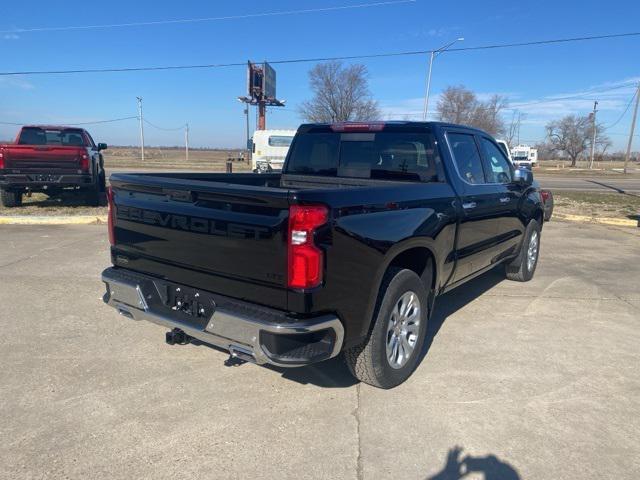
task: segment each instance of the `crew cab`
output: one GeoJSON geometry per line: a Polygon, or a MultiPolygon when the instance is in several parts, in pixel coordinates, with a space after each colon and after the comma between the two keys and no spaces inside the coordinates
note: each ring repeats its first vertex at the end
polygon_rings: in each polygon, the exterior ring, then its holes
{"type": "Polygon", "coordinates": [[[107,289],[103,300],[125,318],[155,322],[170,329],[165,336],[168,343],[188,343],[193,339],[223,348],[240,360],[291,367],[323,361],[342,353],[352,373],[361,381],[386,389],[397,385],[409,377],[418,364],[435,298],[502,264],[508,279],[529,281],[537,266],[544,208],[531,171],[515,169],[490,134],[463,126],[429,122],[369,123],[311,124],[299,126],[281,174],[153,173],[111,175],[109,195],[109,230],[112,265],[101,274],[107,289]]]}
{"type": "Polygon", "coordinates": [[[5,207],[21,206],[24,193],[39,192],[53,196],[67,189],[73,189],[86,195],[89,204],[98,205],[106,190],[106,178],[101,151],[108,147],[103,143],[96,144],[88,132],[84,129],[59,126],[30,125],[22,127],[13,144],[0,145],[0,199],[5,207]]]}

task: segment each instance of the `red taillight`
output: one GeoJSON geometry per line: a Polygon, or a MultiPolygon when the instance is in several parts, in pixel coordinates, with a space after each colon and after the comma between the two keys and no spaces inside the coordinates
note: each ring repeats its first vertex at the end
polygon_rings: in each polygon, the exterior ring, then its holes
{"type": "Polygon", "coordinates": [[[83,153],[80,158],[80,164],[81,170],[86,171],[90,170],[89,169],[89,160],[88,155],[83,153]]]}
{"type": "Polygon", "coordinates": [[[356,123],[348,122],[343,122],[330,125],[331,130],[335,132],[377,132],[383,130],[385,126],[385,122],[360,122],[356,123]]]}
{"type": "Polygon", "coordinates": [[[303,289],[312,288],[321,284],[323,273],[323,252],[314,244],[314,233],[317,228],[327,223],[328,219],[328,211],[326,207],[317,205],[311,206],[301,206],[295,205],[290,207],[289,216],[288,259],[288,284],[289,288],[303,289]]]}
{"type": "Polygon", "coordinates": [[[549,198],[549,191],[543,190],[540,191],[543,202],[546,203],[549,198]]]}
{"type": "Polygon", "coordinates": [[[2,152],[0,152],[0,171],[2,168],[3,170],[5,166],[4,163],[4,156],[2,152]]]}
{"type": "Polygon", "coordinates": [[[115,245],[114,217],[115,213],[114,202],[114,195],[111,185],[107,189],[108,211],[108,229],[109,241],[112,246],[115,245]]]}

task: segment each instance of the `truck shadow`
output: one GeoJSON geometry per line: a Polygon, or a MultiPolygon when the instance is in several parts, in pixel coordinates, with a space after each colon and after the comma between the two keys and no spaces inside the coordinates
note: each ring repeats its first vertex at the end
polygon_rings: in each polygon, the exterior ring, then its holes
{"type": "Polygon", "coordinates": [[[446,319],[468,304],[506,279],[502,268],[498,267],[493,269],[486,273],[475,278],[452,291],[441,296],[436,299],[434,310],[429,320],[427,334],[421,354],[421,361],[424,359],[436,336],[446,319]]]}
{"type": "Polygon", "coordinates": [[[517,470],[510,464],[501,460],[496,456],[491,454],[481,457],[476,457],[469,455],[461,457],[463,449],[457,446],[450,449],[448,453],[442,470],[433,475],[427,477],[425,480],[459,480],[473,474],[476,479],[478,474],[483,474],[484,480],[520,480],[520,476],[517,470]]]}
{"type": "MultiPolygon", "coordinates": [[[[422,362],[441,327],[447,318],[469,303],[489,290],[505,279],[502,269],[496,268],[464,284],[453,291],[439,297],[436,301],[434,311],[428,323],[427,335],[423,349],[420,355],[420,362],[422,362]]],[[[306,367],[289,369],[266,365],[265,367],[281,374],[283,378],[303,384],[311,384],[325,388],[347,388],[359,383],[349,372],[341,355],[333,359],[306,367]]]]}

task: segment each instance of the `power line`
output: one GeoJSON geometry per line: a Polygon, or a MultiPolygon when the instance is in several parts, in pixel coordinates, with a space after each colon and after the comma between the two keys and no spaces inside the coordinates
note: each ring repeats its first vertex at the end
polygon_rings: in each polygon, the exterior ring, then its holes
{"type": "MultiPolygon", "coordinates": [[[[182,130],[185,128],[185,124],[178,127],[174,128],[165,128],[154,124],[146,119],[142,120],[147,124],[159,130],[166,131],[173,131],[182,130]]],[[[138,117],[133,117],[136,118],[138,117]]]]}
{"type": "Polygon", "coordinates": [[[334,11],[377,7],[411,3],[415,3],[417,0],[391,0],[385,1],[337,6],[283,11],[265,12],[249,14],[183,19],[176,19],[108,24],[102,24],[75,26],[43,27],[27,28],[0,31],[5,34],[18,33],[43,32],[77,30],[81,30],[149,26],[154,26],[170,24],[180,24],[244,19],[302,14],[319,13],[334,11]]]}
{"type": "Polygon", "coordinates": [[[612,124],[605,127],[603,128],[607,129],[611,128],[617,125],[624,117],[628,111],[635,98],[638,93],[638,91],[636,90],[627,105],[625,109],[618,119],[613,123],[612,124]]]}
{"type": "MultiPolygon", "coordinates": [[[[106,68],[59,70],[22,71],[0,72],[0,76],[23,75],[75,74],[80,73],[109,73],[143,71],[177,70],[188,69],[219,68],[227,67],[246,66],[246,61],[241,62],[219,63],[192,65],[179,65],[136,67],[122,67],[106,68]]],[[[640,36],[640,31],[627,33],[589,36],[559,39],[554,39],[517,43],[499,44],[451,49],[447,52],[459,51],[459,52],[541,45],[549,45],[573,42],[640,36]]],[[[289,59],[267,61],[272,64],[290,64],[329,61],[381,58],[387,57],[408,56],[431,54],[434,50],[421,50],[417,51],[409,51],[359,55],[289,59]]]]}
{"type": "MultiPolygon", "coordinates": [[[[98,124],[109,123],[127,120],[132,119],[137,119],[137,116],[130,116],[128,117],[124,117],[112,119],[105,120],[101,120],[86,122],[75,123],[59,122],[55,123],[59,124],[66,126],[72,126],[91,125],[98,124]]],[[[28,123],[21,123],[0,121],[0,124],[7,125],[22,126],[28,123]]],[[[38,122],[40,123],[31,122],[30,124],[38,125],[39,124],[44,125],[48,125],[52,122],[38,122]]]]}

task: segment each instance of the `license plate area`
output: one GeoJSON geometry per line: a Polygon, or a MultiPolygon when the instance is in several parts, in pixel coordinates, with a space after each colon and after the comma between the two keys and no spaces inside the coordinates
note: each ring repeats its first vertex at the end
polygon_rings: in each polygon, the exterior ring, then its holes
{"type": "Polygon", "coordinates": [[[153,285],[155,292],[144,292],[148,304],[148,308],[151,312],[155,312],[164,316],[168,316],[194,327],[204,330],[216,309],[215,301],[209,293],[193,288],[162,281],[153,281],[153,285]]]}

